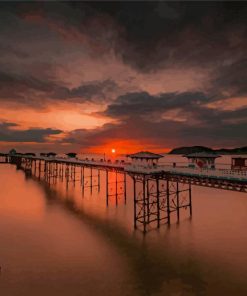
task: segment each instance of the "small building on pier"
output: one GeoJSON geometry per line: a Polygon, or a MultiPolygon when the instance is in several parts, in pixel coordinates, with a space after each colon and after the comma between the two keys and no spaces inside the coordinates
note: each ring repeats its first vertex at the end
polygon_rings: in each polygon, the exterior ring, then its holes
{"type": "Polygon", "coordinates": [[[70,152],[66,154],[68,158],[76,158],[77,154],[78,153],[70,152]]]}
{"type": "Polygon", "coordinates": [[[247,170],[247,156],[245,157],[232,157],[231,162],[231,169],[240,170],[247,170]]]}
{"type": "Polygon", "coordinates": [[[14,149],[12,149],[9,151],[9,155],[16,155],[17,153],[18,152],[14,149]]]}
{"type": "Polygon", "coordinates": [[[132,164],[140,166],[157,166],[159,159],[163,157],[163,155],[157,154],[151,152],[145,151],[141,151],[141,152],[125,155],[132,160],[132,164]]]}
{"type": "Polygon", "coordinates": [[[45,155],[48,157],[52,157],[50,158],[56,157],[57,153],[53,152],[50,152],[45,155]]]}
{"type": "Polygon", "coordinates": [[[220,157],[220,156],[214,153],[200,152],[196,153],[191,153],[193,154],[184,155],[184,157],[188,158],[189,163],[188,166],[192,168],[203,168],[214,169],[215,167],[215,162],[216,158],[220,157]]]}

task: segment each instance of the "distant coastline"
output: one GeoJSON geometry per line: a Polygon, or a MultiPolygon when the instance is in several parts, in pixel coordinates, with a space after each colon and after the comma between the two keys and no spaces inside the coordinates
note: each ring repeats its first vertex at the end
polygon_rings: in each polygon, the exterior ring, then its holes
{"type": "Polygon", "coordinates": [[[169,153],[170,154],[186,154],[202,152],[214,153],[223,155],[236,154],[247,154],[247,146],[243,147],[234,148],[230,149],[223,148],[219,149],[213,149],[208,147],[202,146],[190,146],[186,147],[180,147],[172,149],[169,153]]]}

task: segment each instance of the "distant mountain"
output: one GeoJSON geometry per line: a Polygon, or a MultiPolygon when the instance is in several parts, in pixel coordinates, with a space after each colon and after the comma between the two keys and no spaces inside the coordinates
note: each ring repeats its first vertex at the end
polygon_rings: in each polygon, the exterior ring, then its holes
{"type": "Polygon", "coordinates": [[[247,154],[247,146],[243,147],[230,149],[226,149],[222,148],[223,149],[214,150],[219,154],[247,154]]]}
{"type": "Polygon", "coordinates": [[[186,154],[202,152],[210,152],[210,153],[214,152],[213,149],[207,147],[201,146],[192,146],[190,147],[183,147],[175,148],[168,153],[171,154],[186,154]]]}
{"type": "Polygon", "coordinates": [[[202,152],[214,153],[221,154],[247,154],[247,146],[238,148],[228,149],[223,148],[221,149],[213,149],[208,147],[200,146],[192,146],[188,147],[183,147],[175,148],[168,153],[171,154],[186,154],[202,152]]]}

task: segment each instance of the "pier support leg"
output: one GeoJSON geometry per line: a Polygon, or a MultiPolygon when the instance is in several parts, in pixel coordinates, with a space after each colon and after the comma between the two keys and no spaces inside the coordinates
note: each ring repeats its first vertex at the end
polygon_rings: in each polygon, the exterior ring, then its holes
{"type": "Polygon", "coordinates": [[[73,184],[75,188],[76,176],[76,166],[74,163],[73,168],[73,184]]]}
{"type": "Polygon", "coordinates": [[[84,183],[85,169],[83,165],[82,170],[82,175],[81,182],[83,193],[84,191],[84,183]]]}
{"type": "Polygon", "coordinates": [[[180,219],[180,209],[179,194],[179,184],[180,183],[176,182],[176,192],[177,206],[177,221],[181,220],[180,219]]]}
{"type": "Polygon", "coordinates": [[[192,194],[191,187],[191,183],[189,183],[189,201],[190,213],[190,217],[192,217],[192,194]]]}
{"type": "Polygon", "coordinates": [[[170,224],[170,192],[169,183],[169,179],[167,179],[166,185],[167,183],[166,190],[167,206],[167,222],[169,226],[170,224]]]}
{"type": "Polygon", "coordinates": [[[161,227],[160,226],[160,195],[159,184],[159,180],[157,177],[156,181],[156,185],[157,199],[157,228],[161,227]]]}
{"type": "Polygon", "coordinates": [[[150,221],[150,199],[149,184],[149,180],[148,178],[146,182],[147,188],[147,194],[146,201],[147,217],[147,223],[151,222],[150,221]]]}
{"type": "Polygon", "coordinates": [[[124,201],[126,205],[127,193],[126,179],[126,173],[124,173],[124,201]]]}
{"type": "Polygon", "coordinates": [[[116,207],[118,204],[118,175],[116,170],[115,188],[115,196],[116,194],[115,198],[116,202],[116,207]]]}
{"type": "Polygon", "coordinates": [[[98,192],[100,192],[100,169],[98,169],[98,192]]]}
{"type": "Polygon", "coordinates": [[[108,207],[109,202],[108,198],[109,200],[109,194],[108,189],[109,191],[108,184],[108,178],[109,178],[108,174],[108,170],[106,170],[106,204],[108,207]]]}
{"type": "Polygon", "coordinates": [[[70,168],[68,164],[66,164],[65,171],[65,176],[66,184],[66,188],[68,188],[68,184],[70,176],[70,168]]]}
{"type": "Polygon", "coordinates": [[[93,170],[91,166],[90,169],[90,192],[92,196],[93,179],[93,170]]]}
{"type": "Polygon", "coordinates": [[[143,178],[143,185],[142,183],[143,187],[143,230],[145,234],[146,231],[146,180],[144,175],[143,178]]]}
{"type": "Polygon", "coordinates": [[[133,179],[133,183],[134,199],[134,228],[137,228],[137,203],[136,188],[136,180],[134,176],[133,179]]]}

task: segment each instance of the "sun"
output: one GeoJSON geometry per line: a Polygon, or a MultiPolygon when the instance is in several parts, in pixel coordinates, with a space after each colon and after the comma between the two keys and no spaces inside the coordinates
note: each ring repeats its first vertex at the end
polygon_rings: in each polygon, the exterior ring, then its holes
{"type": "Polygon", "coordinates": [[[115,153],[116,151],[113,147],[111,151],[113,153],[115,153]]]}

